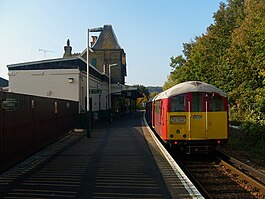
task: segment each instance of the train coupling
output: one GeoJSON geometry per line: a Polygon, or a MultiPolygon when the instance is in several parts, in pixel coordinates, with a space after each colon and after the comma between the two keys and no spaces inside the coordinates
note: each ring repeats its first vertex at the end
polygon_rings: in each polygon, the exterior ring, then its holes
{"type": "Polygon", "coordinates": [[[209,152],[209,148],[211,147],[207,146],[186,146],[186,154],[197,154],[195,153],[208,154],[209,152]]]}

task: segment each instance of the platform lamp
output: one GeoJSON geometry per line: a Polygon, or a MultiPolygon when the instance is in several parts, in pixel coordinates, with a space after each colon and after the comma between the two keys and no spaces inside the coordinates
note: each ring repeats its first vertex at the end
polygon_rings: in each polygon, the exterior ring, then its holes
{"type": "Polygon", "coordinates": [[[87,31],[87,109],[86,116],[87,120],[86,121],[88,122],[87,127],[87,137],[91,137],[91,111],[93,110],[90,110],[89,95],[90,95],[89,90],[89,32],[99,32],[103,31],[103,28],[101,27],[97,27],[99,28],[95,28],[89,29],[87,31]]]}
{"type": "Polygon", "coordinates": [[[112,121],[111,108],[112,108],[111,105],[111,67],[119,65],[116,63],[114,64],[109,64],[109,111],[110,123],[112,121]]]}

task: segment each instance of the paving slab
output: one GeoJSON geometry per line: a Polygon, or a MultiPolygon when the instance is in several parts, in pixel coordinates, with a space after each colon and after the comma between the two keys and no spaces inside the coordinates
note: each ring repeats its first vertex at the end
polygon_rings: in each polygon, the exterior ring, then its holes
{"type": "MultiPolygon", "coordinates": [[[[97,124],[93,129],[90,138],[81,133],[72,134],[71,141],[64,140],[61,144],[64,148],[59,148],[58,153],[44,153],[49,155],[44,157],[38,154],[40,162],[35,165],[28,168],[23,167],[24,172],[15,172],[16,166],[0,176],[0,196],[4,198],[192,198],[188,192],[175,175],[173,170],[163,157],[156,146],[152,141],[147,130],[143,125],[142,120],[143,113],[138,112],[116,119],[111,123],[97,124]],[[10,183],[2,184],[10,179],[10,183]]],[[[48,150],[54,150],[51,146],[48,150]]],[[[36,163],[36,158],[33,158],[36,163]]]]}

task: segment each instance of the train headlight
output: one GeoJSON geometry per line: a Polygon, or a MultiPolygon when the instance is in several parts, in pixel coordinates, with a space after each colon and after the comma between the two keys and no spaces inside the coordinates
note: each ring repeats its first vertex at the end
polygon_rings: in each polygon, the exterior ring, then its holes
{"type": "Polygon", "coordinates": [[[171,116],[170,119],[170,124],[185,124],[186,122],[186,116],[171,116]]]}

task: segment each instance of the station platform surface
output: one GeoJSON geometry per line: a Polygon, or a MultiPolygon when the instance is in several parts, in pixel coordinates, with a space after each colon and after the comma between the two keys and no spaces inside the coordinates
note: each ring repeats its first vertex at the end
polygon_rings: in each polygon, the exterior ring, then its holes
{"type": "Polygon", "coordinates": [[[106,123],[95,126],[92,130],[91,137],[87,138],[85,133],[72,133],[65,138],[41,151],[25,161],[4,173],[0,177],[0,197],[3,198],[202,198],[198,192],[170,165],[157,146],[149,132],[148,127],[143,124],[143,112],[137,112],[130,115],[125,116],[115,120],[111,123],[106,123]]]}

